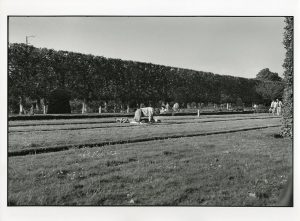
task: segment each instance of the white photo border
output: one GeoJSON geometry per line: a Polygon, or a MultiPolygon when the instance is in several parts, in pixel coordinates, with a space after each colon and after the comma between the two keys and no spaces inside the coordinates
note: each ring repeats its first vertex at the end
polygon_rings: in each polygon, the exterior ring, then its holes
{"type": "Polygon", "coordinates": [[[294,87],[294,122],[295,126],[294,139],[294,207],[290,208],[270,207],[152,207],[32,207],[7,207],[7,20],[7,16],[19,15],[32,16],[37,15],[44,16],[57,16],[61,15],[84,16],[122,15],[163,16],[294,16],[295,33],[294,34],[294,86],[299,80],[297,74],[299,67],[299,22],[299,2],[296,0],[254,0],[250,1],[234,0],[225,1],[221,0],[198,1],[194,0],[187,0],[183,1],[177,0],[150,0],[107,0],[103,1],[91,0],[80,1],[76,0],[43,0],[39,1],[29,0],[0,0],[0,76],[1,90],[0,103],[1,137],[0,160],[0,220],[6,221],[11,220],[21,220],[25,221],[46,220],[56,221],[69,219],[73,221],[86,220],[126,220],[130,221],[153,220],[170,220],[174,221],[181,220],[220,220],[224,221],[229,220],[252,220],[296,220],[296,217],[300,217],[299,210],[299,190],[296,186],[300,186],[299,175],[299,161],[297,162],[299,155],[297,148],[299,145],[299,139],[297,139],[298,125],[298,118],[295,113],[299,113],[298,96],[298,88],[294,87]]]}

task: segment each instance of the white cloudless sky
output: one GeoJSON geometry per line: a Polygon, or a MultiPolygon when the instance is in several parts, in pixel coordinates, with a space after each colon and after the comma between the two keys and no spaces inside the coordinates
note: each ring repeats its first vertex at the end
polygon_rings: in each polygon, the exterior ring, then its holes
{"type": "Polygon", "coordinates": [[[267,68],[283,77],[283,70],[282,66],[285,55],[285,50],[282,43],[285,23],[283,17],[9,17],[9,43],[25,43],[25,36],[36,35],[28,39],[32,46],[50,48],[103,56],[105,57],[139,61],[210,72],[218,74],[254,78],[261,69],[267,68]]]}

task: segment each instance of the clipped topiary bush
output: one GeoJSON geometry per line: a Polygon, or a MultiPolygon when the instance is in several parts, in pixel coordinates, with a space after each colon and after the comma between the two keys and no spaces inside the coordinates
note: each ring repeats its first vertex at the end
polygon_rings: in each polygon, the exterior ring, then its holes
{"type": "Polygon", "coordinates": [[[56,89],[51,92],[49,97],[48,114],[70,114],[71,112],[70,102],[69,102],[71,97],[70,94],[70,92],[64,89],[56,89]]]}

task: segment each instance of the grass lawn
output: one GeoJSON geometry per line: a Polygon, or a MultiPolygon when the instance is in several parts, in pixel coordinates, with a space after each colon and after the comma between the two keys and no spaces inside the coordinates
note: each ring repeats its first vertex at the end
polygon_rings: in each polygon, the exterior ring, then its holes
{"type": "Polygon", "coordinates": [[[76,130],[83,126],[79,124],[71,125],[61,125],[41,126],[44,128],[50,129],[54,127],[57,128],[49,131],[31,131],[29,127],[23,127],[27,132],[9,132],[9,151],[16,151],[20,150],[44,147],[59,145],[73,145],[93,143],[98,143],[108,141],[114,141],[127,140],[160,136],[182,135],[183,136],[191,134],[237,129],[252,127],[276,125],[280,125],[280,118],[259,118],[253,119],[253,114],[252,117],[240,118],[242,117],[212,119],[204,118],[196,119],[191,118],[175,119],[171,117],[165,119],[161,124],[151,125],[143,125],[133,126],[128,124],[124,126],[125,125],[114,123],[101,123],[100,128],[88,128],[92,125],[87,125],[85,130],[76,130]],[[59,130],[62,129],[72,128],[74,130],[59,130]]]}
{"type": "MultiPolygon", "coordinates": [[[[10,128],[11,127],[16,127],[25,125],[28,126],[33,125],[31,126],[51,125],[55,125],[76,124],[94,124],[103,123],[114,122],[117,117],[114,117],[110,118],[97,118],[89,119],[91,118],[75,119],[65,119],[43,120],[23,120],[9,121],[8,123],[10,128]]],[[[156,117],[163,120],[163,121],[186,120],[193,120],[197,119],[201,120],[208,119],[212,120],[219,119],[224,119],[245,118],[254,118],[252,117],[258,118],[275,117],[277,117],[269,114],[231,114],[229,115],[201,115],[200,118],[199,118],[195,116],[165,116],[161,115],[156,117]]]]}
{"type": "MultiPolygon", "coordinates": [[[[286,182],[288,174],[292,166],[292,141],[286,138],[274,138],[274,134],[279,132],[279,128],[270,128],[260,130],[199,137],[183,138],[99,147],[79,149],[75,149],[53,153],[30,155],[9,158],[8,179],[8,205],[173,205],[218,206],[275,206],[280,192],[286,182]]],[[[142,129],[143,134],[147,134],[147,129],[141,128],[136,130],[128,134],[133,135],[142,129]]],[[[59,133],[49,135],[45,133],[46,138],[53,136],[51,143],[59,133]]],[[[246,124],[262,123],[254,120],[248,120],[246,124]]],[[[73,135],[81,138],[90,139],[79,133],[73,135]]],[[[96,137],[102,130],[98,130],[92,135],[96,137]]],[[[10,147],[17,148],[17,140],[10,147]]],[[[36,134],[41,141],[43,135],[36,134]]],[[[233,127],[240,126],[232,122],[233,127]]],[[[222,128],[227,126],[217,123],[222,128]]],[[[165,128],[165,133],[171,128],[165,128]]],[[[196,128],[201,128],[201,124],[196,128]]]]}

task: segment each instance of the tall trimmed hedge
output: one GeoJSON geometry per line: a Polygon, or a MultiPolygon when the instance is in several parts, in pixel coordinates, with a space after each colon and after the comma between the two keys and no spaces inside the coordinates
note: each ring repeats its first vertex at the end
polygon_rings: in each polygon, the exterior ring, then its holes
{"type": "Polygon", "coordinates": [[[115,107],[125,108],[128,105],[135,107],[141,104],[156,106],[160,102],[178,102],[181,106],[191,102],[200,103],[235,103],[239,97],[247,106],[253,103],[260,103],[267,102],[256,90],[256,86],[262,81],[255,79],[249,79],[238,77],[219,75],[212,73],[172,67],[147,63],[108,58],[65,51],[56,51],[51,49],[41,48],[37,48],[23,44],[9,44],[9,69],[8,73],[9,93],[9,104],[12,109],[20,97],[29,97],[32,99],[48,101],[51,91],[58,88],[65,88],[71,92],[71,99],[81,100],[87,103],[98,103],[103,106],[113,102],[115,107]]]}
{"type": "Polygon", "coordinates": [[[294,72],[293,67],[293,42],[294,21],[293,17],[286,17],[285,20],[286,25],[285,27],[284,38],[283,43],[286,50],[286,55],[283,66],[285,68],[284,77],[285,85],[283,103],[283,120],[282,135],[284,136],[288,136],[292,137],[293,135],[293,76],[294,72]]]}

